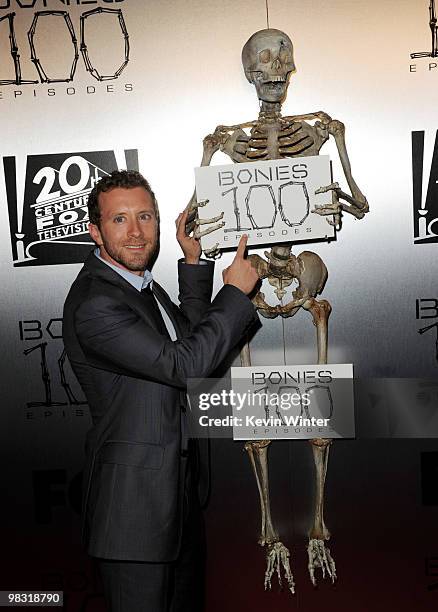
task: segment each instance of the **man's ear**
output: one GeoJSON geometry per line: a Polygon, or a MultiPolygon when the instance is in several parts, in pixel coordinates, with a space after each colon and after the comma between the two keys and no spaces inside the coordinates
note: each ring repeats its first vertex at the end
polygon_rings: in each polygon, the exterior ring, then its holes
{"type": "Polygon", "coordinates": [[[101,246],[103,242],[102,239],[100,231],[97,225],[93,224],[94,223],[89,223],[88,228],[90,235],[95,243],[99,246],[101,246]]]}

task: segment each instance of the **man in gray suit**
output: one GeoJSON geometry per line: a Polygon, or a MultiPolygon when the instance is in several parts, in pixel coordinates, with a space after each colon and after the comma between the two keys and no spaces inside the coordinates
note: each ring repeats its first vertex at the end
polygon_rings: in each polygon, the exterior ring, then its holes
{"type": "Polygon", "coordinates": [[[199,262],[201,251],[199,243],[185,233],[186,212],[177,218],[177,238],[185,258],[178,263],[180,308],[176,307],[149,271],[158,245],[159,217],[155,196],[146,180],[135,171],[117,171],[97,183],[89,197],[90,233],[98,248],[89,256],[69,292],[64,309],[64,342],[71,364],[87,398],[93,422],[87,437],[83,508],[84,536],[88,552],[99,560],[106,598],[112,612],[196,612],[202,609],[202,523],[196,491],[196,447],[186,435],[186,386],[188,378],[209,376],[256,321],[255,309],[248,297],[259,277],[244,256],[246,237],[242,239],[233,262],[223,273],[224,285],[211,304],[213,262],[199,262]]]}

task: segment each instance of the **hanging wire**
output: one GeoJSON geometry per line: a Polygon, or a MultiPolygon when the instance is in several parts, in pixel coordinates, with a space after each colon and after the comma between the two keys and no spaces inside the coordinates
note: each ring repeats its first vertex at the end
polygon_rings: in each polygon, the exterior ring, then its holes
{"type": "Polygon", "coordinates": [[[266,10],[266,17],[267,27],[269,30],[269,11],[268,0],[265,0],[266,10]]]}
{"type": "MultiPolygon", "coordinates": [[[[285,318],[281,316],[282,324],[283,346],[283,361],[285,366],[287,365],[286,358],[286,346],[285,327],[285,318]]],[[[283,305],[283,301],[281,301],[281,305],[283,305]]]]}
{"type": "MultiPolygon", "coordinates": [[[[286,367],[287,364],[286,359],[286,340],[285,323],[285,319],[282,315],[281,318],[282,331],[283,347],[283,363],[286,367]]],[[[280,300],[280,305],[283,307],[284,303],[283,301],[284,297],[283,296],[280,300]]]]}

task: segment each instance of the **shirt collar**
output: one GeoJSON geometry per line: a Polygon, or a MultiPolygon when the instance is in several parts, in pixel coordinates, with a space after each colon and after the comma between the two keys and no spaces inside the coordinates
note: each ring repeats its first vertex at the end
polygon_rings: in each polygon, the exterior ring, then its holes
{"type": "Polygon", "coordinates": [[[125,270],[107,261],[101,257],[100,253],[100,249],[97,247],[94,251],[94,255],[101,261],[111,268],[129,283],[136,289],[140,292],[151,284],[152,289],[153,278],[151,273],[149,270],[145,270],[143,276],[139,276],[128,270],[125,270]]]}

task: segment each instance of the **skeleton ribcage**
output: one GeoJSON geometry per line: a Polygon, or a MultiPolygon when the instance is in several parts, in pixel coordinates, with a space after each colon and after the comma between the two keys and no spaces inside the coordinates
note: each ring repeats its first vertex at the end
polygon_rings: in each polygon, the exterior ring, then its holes
{"type": "Polygon", "coordinates": [[[244,138],[243,136],[237,139],[234,149],[237,153],[243,154],[249,160],[258,160],[288,157],[296,157],[309,154],[309,149],[313,148],[315,141],[311,133],[309,134],[305,127],[312,127],[300,122],[287,121],[283,122],[280,129],[274,129],[270,124],[259,123],[251,129],[249,137],[244,138]]]}

